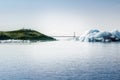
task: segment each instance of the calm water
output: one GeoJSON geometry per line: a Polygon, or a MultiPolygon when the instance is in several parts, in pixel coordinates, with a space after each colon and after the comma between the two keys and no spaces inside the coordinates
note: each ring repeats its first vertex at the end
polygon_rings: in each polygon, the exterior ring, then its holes
{"type": "Polygon", "coordinates": [[[56,41],[54,42],[45,42],[29,44],[0,44],[0,80],[120,80],[120,43],[85,43],[70,41],[56,41]]]}

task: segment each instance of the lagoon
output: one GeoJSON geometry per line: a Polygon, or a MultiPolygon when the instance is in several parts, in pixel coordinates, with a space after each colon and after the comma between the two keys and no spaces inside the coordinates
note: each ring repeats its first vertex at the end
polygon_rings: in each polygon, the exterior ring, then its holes
{"type": "Polygon", "coordinates": [[[0,80],[119,80],[120,78],[120,44],[119,42],[103,43],[93,43],[74,41],[52,41],[51,42],[47,42],[27,43],[12,43],[0,44],[0,80]]]}

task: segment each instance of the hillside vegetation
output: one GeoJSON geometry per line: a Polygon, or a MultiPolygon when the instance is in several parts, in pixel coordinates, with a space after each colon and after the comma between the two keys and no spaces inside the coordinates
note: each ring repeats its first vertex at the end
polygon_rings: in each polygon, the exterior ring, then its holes
{"type": "Polygon", "coordinates": [[[37,31],[29,29],[19,29],[21,30],[9,31],[0,31],[0,40],[6,40],[10,39],[19,40],[55,40],[55,39],[49,36],[43,34],[37,31]]]}

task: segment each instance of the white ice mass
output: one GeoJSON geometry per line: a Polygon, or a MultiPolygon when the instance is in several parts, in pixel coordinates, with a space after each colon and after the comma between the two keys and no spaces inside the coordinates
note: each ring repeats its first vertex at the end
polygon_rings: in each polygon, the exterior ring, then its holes
{"type": "Polygon", "coordinates": [[[120,32],[117,30],[111,32],[107,32],[107,31],[102,32],[96,29],[91,29],[93,30],[90,30],[86,32],[80,36],[79,40],[83,42],[111,42],[120,41],[120,32]]]}

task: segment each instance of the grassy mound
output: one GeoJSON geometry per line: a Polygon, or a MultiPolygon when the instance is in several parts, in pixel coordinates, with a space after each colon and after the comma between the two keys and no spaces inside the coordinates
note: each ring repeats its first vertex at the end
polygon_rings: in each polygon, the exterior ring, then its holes
{"type": "Polygon", "coordinates": [[[0,40],[6,40],[10,39],[19,40],[55,40],[55,39],[49,36],[43,34],[37,31],[29,29],[19,29],[21,30],[9,31],[0,31],[0,40]]]}

